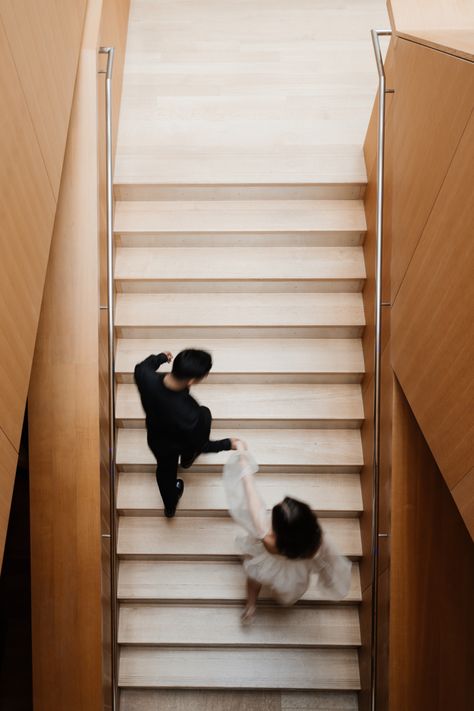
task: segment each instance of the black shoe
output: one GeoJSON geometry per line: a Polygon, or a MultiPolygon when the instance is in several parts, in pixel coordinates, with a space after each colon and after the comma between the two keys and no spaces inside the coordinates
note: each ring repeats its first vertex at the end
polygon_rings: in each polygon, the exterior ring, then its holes
{"type": "Polygon", "coordinates": [[[177,499],[175,504],[173,508],[169,509],[165,508],[164,513],[166,518],[171,518],[175,516],[177,506],[178,502],[182,496],[184,491],[184,483],[182,479],[177,479],[176,484],[177,495],[177,499]]]}
{"type": "Polygon", "coordinates": [[[185,469],[189,469],[193,464],[199,455],[199,453],[195,453],[190,457],[181,456],[180,464],[181,468],[185,469]]]}

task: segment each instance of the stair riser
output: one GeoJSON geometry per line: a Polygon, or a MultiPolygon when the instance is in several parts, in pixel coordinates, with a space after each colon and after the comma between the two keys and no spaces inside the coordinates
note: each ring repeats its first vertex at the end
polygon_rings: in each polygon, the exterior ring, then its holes
{"type": "Polygon", "coordinates": [[[316,292],[333,293],[360,292],[363,288],[365,279],[330,279],[260,280],[256,279],[238,280],[186,280],[182,281],[172,280],[159,280],[115,279],[116,291],[120,293],[195,293],[199,294],[206,293],[240,293],[244,292],[251,293],[312,293],[316,292]]]}
{"type": "MultiPolygon", "coordinates": [[[[252,428],[255,429],[359,429],[362,424],[362,419],[341,419],[337,420],[333,419],[295,420],[275,420],[261,419],[237,420],[213,418],[214,426],[225,428],[230,428],[235,430],[252,428]]],[[[145,427],[145,420],[138,418],[125,418],[118,416],[116,419],[117,426],[130,429],[141,429],[145,427]]]]}
{"type": "MultiPolygon", "coordinates": [[[[266,373],[214,373],[211,371],[206,381],[210,384],[356,384],[361,383],[363,377],[363,373],[274,373],[270,374],[266,373]]],[[[130,384],[134,383],[134,377],[132,372],[118,371],[116,374],[116,381],[120,384],[130,384]]]]}
{"type": "Polygon", "coordinates": [[[205,338],[316,338],[361,338],[363,330],[363,325],[313,326],[306,326],[296,327],[292,325],[272,326],[198,326],[153,326],[116,325],[116,334],[117,338],[134,338],[145,339],[149,338],[164,339],[185,338],[195,342],[205,338]]]}
{"type": "MultiPolygon", "coordinates": [[[[307,466],[282,464],[281,466],[260,464],[259,471],[263,473],[276,474],[286,473],[289,474],[307,474],[327,472],[353,473],[358,474],[361,469],[362,464],[348,465],[344,466],[340,465],[335,465],[307,466]]],[[[117,472],[146,472],[151,473],[156,471],[156,465],[147,463],[136,463],[120,461],[117,465],[117,472]]],[[[222,472],[222,464],[215,465],[209,463],[202,465],[193,465],[189,471],[193,473],[215,473],[222,472]]]]}
{"type": "MultiPolygon", "coordinates": [[[[227,606],[242,605],[246,602],[245,591],[245,582],[243,579],[242,584],[242,596],[236,596],[229,595],[220,597],[219,596],[202,598],[197,593],[190,597],[183,596],[181,597],[174,596],[169,598],[161,596],[151,596],[131,597],[124,594],[118,593],[118,600],[123,604],[146,605],[153,604],[188,605],[192,604],[207,605],[210,607],[219,606],[227,606]]],[[[294,603],[294,607],[312,608],[316,605],[321,606],[332,605],[335,601],[325,600],[321,600],[307,593],[303,599],[294,603]]],[[[262,588],[258,601],[259,607],[275,607],[277,604],[268,589],[262,588]]],[[[346,599],[337,602],[338,606],[347,606],[362,602],[362,596],[359,594],[350,595],[346,599]]],[[[127,558],[123,555],[122,560],[127,558]]]]}
{"type": "Polygon", "coordinates": [[[247,200],[336,199],[360,199],[364,196],[366,183],[317,184],[263,184],[259,185],[251,184],[221,184],[217,185],[209,184],[135,184],[115,183],[114,188],[115,200],[247,200]]]}
{"type": "Polygon", "coordinates": [[[350,247],[361,246],[364,241],[365,233],[357,231],[353,232],[332,232],[320,231],[310,232],[220,232],[216,233],[204,232],[158,232],[154,233],[126,232],[119,231],[115,235],[115,243],[117,247],[170,248],[178,247],[183,248],[200,247],[204,248],[235,247],[270,247],[350,247]]]}
{"type": "MultiPolygon", "coordinates": [[[[214,553],[204,554],[188,554],[184,553],[180,555],[176,554],[142,553],[124,553],[118,552],[118,559],[125,561],[165,561],[200,562],[221,562],[225,563],[241,561],[241,557],[236,554],[218,554],[214,553]]],[[[348,554],[347,557],[354,562],[359,562],[362,556],[358,555],[352,555],[348,554]]]]}
{"type": "MultiPolygon", "coordinates": [[[[228,510],[207,509],[203,507],[198,510],[187,509],[184,507],[180,506],[179,511],[179,515],[185,517],[200,517],[204,516],[209,517],[228,517],[228,510]]],[[[135,517],[139,516],[148,517],[152,516],[163,517],[164,515],[163,511],[155,508],[123,508],[118,505],[117,511],[120,516],[128,516],[135,517]]],[[[326,516],[343,518],[354,517],[360,517],[361,510],[344,509],[343,511],[339,510],[332,510],[329,508],[319,510],[313,509],[319,518],[326,516]]]]}

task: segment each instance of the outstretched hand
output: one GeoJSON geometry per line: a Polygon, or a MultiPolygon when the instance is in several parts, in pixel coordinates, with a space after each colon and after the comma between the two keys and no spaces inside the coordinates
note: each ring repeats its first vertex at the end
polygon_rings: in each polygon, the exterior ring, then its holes
{"type": "Polygon", "coordinates": [[[167,357],[167,361],[169,364],[173,360],[173,356],[171,352],[167,351],[162,352],[165,353],[163,354],[167,357]]]}
{"type": "Polygon", "coordinates": [[[231,449],[234,450],[248,450],[248,448],[247,443],[243,440],[236,438],[231,438],[231,449]]]}

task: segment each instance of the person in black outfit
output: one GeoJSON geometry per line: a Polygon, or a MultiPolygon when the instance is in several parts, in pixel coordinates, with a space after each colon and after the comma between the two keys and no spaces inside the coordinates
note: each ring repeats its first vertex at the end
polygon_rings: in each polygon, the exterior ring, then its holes
{"type": "Polygon", "coordinates": [[[189,349],[179,353],[174,360],[171,353],[165,352],[158,355],[151,355],[135,367],[134,375],[146,416],[147,442],[157,460],[156,479],[163,500],[166,517],[173,517],[179,500],[184,490],[184,482],[177,478],[178,462],[181,457],[181,467],[185,469],[190,467],[199,454],[224,451],[236,448],[238,440],[226,439],[214,441],[209,440],[212,418],[210,410],[198,404],[189,391],[190,386],[201,382],[208,374],[212,366],[211,354],[201,350],[189,349]],[[156,372],[161,365],[173,361],[172,372],[167,374],[160,374],[156,372]]]}

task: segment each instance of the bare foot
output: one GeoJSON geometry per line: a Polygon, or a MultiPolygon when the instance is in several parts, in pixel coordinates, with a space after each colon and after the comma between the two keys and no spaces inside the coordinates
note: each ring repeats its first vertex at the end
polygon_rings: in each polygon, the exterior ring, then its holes
{"type": "Polygon", "coordinates": [[[256,610],[256,606],[247,604],[241,616],[241,624],[248,625],[253,623],[255,619],[256,610]]]}

